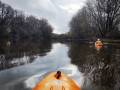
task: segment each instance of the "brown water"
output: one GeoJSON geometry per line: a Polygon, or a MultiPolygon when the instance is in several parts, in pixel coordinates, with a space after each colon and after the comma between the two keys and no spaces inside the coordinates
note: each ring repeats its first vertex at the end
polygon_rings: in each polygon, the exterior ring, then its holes
{"type": "Polygon", "coordinates": [[[44,42],[39,44],[33,43],[21,43],[14,45],[8,46],[2,45],[0,48],[0,90],[31,90],[36,84],[38,82],[48,73],[54,71],[60,70],[65,73],[77,82],[77,83],[81,88],[81,90],[120,90],[120,48],[119,44],[113,44],[115,45],[110,44],[106,45],[100,50],[96,50],[93,44],[75,43],[69,43],[65,44],[57,43],[48,43],[44,42]]]}

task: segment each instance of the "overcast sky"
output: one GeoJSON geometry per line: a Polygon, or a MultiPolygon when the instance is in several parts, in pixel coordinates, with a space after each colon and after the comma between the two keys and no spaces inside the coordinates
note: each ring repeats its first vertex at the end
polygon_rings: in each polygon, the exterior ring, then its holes
{"type": "Polygon", "coordinates": [[[48,19],[49,23],[52,25],[54,29],[54,33],[64,33],[68,31],[69,29],[69,22],[74,14],[76,14],[76,13],[79,9],[83,7],[86,0],[1,0],[4,2],[10,5],[14,8],[22,11],[26,14],[31,15],[33,15],[39,18],[43,17],[44,18],[48,19]]]}

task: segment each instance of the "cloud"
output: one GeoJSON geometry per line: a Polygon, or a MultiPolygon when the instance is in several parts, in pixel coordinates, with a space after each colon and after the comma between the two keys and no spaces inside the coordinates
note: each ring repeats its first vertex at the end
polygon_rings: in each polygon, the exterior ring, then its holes
{"type": "Polygon", "coordinates": [[[71,4],[64,6],[60,5],[61,8],[67,11],[69,12],[67,13],[72,13],[70,14],[77,12],[80,8],[80,6],[75,4],[71,4]]]}
{"type": "Polygon", "coordinates": [[[53,26],[54,30],[54,33],[63,33],[68,32],[69,28],[68,24],[72,17],[78,10],[79,9],[83,7],[85,0],[1,0],[4,2],[10,5],[14,8],[22,11],[26,13],[25,14],[37,16],[35,17],[40,18],[42,17],[48,19],[49,23],[53,26]]]}

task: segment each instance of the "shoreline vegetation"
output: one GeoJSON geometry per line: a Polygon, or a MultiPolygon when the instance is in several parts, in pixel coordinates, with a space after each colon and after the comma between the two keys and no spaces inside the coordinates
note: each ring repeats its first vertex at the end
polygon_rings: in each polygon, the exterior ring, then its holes
{"type": "Polygon", "coordinates": [[[53,33],[54,27],[53,27],[50,25],[48,20],[44,18],[38,19],[36,17],[32,16],[24,16],[26,15],[22,12],[18,10],[13,9],[10,5],[5,4],[0,1],[0,42],[4,41],[7,42],[8,46],[11,43],[15,43],[23,41],[41,42],[46,41],[65,42],[65,41],[70,42],[75,41],[92,43],[96,41],[97,38],[100,38],[103,42],[108,43],[120,43],[120,9],[119,4],[120,6],[120,1],[118,0],[112,1],[114,0],[105,0],[102,2],[103,0],[88,0],[83,8],[78,11],[76,15],[72,18],[69,24],[70,30],[69,32],[62,34],[57,34],[53,33]]]}

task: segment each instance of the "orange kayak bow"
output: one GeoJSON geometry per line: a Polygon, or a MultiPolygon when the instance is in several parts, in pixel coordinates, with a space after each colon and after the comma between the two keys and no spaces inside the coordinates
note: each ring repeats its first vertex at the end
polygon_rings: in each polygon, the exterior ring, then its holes
{"type": "Polygon", "coordinates": [[[60,73],[60,76],[56,74],[58,73],[54,72],[52,73],[51,73],[40,82],[31,90],[80,90],[80,89],[74,81],[68,77],[63,73],[60,73]]]}

